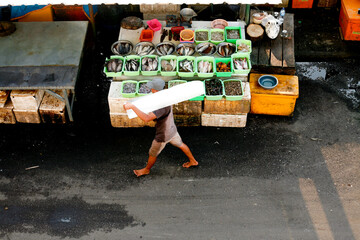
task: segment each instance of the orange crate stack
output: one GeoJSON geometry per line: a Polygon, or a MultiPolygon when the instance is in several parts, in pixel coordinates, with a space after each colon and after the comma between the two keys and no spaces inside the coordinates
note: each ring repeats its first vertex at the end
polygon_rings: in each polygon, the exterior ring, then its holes
{"type": "Polygon", "coordinates": [[[359,41],[360,39],[360,14],[358,14],[358,10],[360,7],[360,0],[342,0],[341,5],[340,15],[339,18],[339,22],[343,36],[344,40],[350,40],[359,41]]]}

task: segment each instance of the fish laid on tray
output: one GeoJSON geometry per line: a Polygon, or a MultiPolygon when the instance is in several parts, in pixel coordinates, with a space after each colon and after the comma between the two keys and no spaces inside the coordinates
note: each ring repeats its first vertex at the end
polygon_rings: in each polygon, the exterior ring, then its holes
{"type": "Polygon", "coordinates": [[[110,59],[107,63],[106,65],[108,73],[109,72],[120,72],[122,71],[123,61],[120,59],[110,59]]]}
{"type": "Polygon", "coordinates": [[[238,59],[234,59],[233,62],[234,68],[237,70],[248,70],[249,68],[247,61],[247,59],[245,58],[240,58],[238,59]]]}
{"type": "Polygon", "coordinates": [[[158,69],[158,60],[155,58],[148,57],[144,57],[143,59],[142,57],[141,65],[142,63],[141,68],[141,70],[144,71],[157,71],[158,69]]]}
{"type": "Polygon", "coordinates": [[[137,59],[130,59],[126,61],[125,66],[125,71],[138,71],[139,69],[139,60],[137,59]]]}
{"type": "Polygon", "coordinates": [[[179,71],[182,72],[194,72],[194,65],[192,60],[189,60],[185,59],[179,62],[179,71]]]}
{"type": "Polygon", "coordinates": [[[224,57],[229,56],[235,52],[236,50],[236,48],[235,44],[225,42],[218,44],[218,51],[219,55],[220,55],[224,57]]]}
{"type": "Polygon", "coordinates": [[[216,45],[212,43],[206,42],[202,43],[201,43],[196,46],[196,50],[199,54],[204,55],[213,55],[216,51],[216,45]]]}
{"type": "Polygon", "coordinates": [[[141,42],[137,44],[136,43],[135,50],[135,54],[139,56],[151,55],[152,54],[155,52],[155,45],[150,42],[141,42]]]}
{"type": "Polygon", "coordinates": [[[177,53],[181,56],[190,56],[194,54],[195,52],[195,48],[193,44],[190,44],[182,43],[178,45],[176,49],[177,53]]]}
{"type": "Polygon", "coordinates": [[[213,63],[209,61],[200,61],[198,64],[198,72],[201,73],[212,73],[213,71],[213,63]]]}
{"type": "Polygon", "coordinates": [[[172,60],[162,60],[161,63],[161,71],[171,72],[176,70],[176,60],[174,59],[170,59],[172,60]]]}
{"type": "Polygon", "coordinates": [[[175,49],[175,45],[173,43],[169,42],[162,42],[164,43],[160,43],[156,46],[156,50],[157,54],[162,56],[169,55],[173,53],[175,49]]]}

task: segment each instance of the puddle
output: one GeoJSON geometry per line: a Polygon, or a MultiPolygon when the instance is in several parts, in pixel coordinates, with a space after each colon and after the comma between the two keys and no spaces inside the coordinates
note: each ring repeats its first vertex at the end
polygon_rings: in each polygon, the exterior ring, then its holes
{"type": "Polygon", "coordinates": [[[298,74],[303,76],[309,79],[319,81],[325,80],[326,76],[326,72],[327,72],[326,68],[323,68],[314,64],[314,63],[301,62],[296,64],[298,74]]]}
{"type": "Polygon", "coordinates": [[[100,229],[107,231],[114,229],[123,229],[128,226],[138,225],[132,216],[129,216],[123,205],[111,204],[101,204],[91,205],[78,198],[74,198],[69,200],[61,200],[53,199],[36,201],[16,202],[16,204],[4,201],[0,201],[0,206],[6,206],[6,210],[1,209],[0,214],[0,228],[2,233],[16,232],[37,233],[44,233],[55,236],[78,238],[87,234],[92,231],[100,229]]]}

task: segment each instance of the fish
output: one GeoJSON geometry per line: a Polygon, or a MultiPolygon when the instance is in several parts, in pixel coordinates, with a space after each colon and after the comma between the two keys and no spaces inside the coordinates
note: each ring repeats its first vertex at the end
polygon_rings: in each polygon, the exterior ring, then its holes
{"type": "Polygon", "coordinates": [[[179,71],[184,72],[193,72],[193,61],[185,59],[179,62],[180,69],[179,70],[179,71]]]}
{"type": "Polygon", "coordinates": [[[216,48],[215,45],[214,45],[210,43],[202,43],[200,44],[199,44],[197,48],[197,52],[204,55],[211,55],[216,52],[216,48]]]}
{"type": "Polygon", "coordinates": [[[176,51],[177,51],[177,53],[181,56],[190,56],[194,54],[195,53],[195,49],[194,46],[190,45],[179,44],[176,51]]]}
{"type": "Polygon", "coordinates": [[[132,45],[126,42],[120,42],[114,46],[113,49],[112,49],[115,54],[120,55],[124,55],[129,54],[132,50],[132,45]]]}
{"type": "Polygon", "coordinates": [[[161,33],[160,43],[161,42],[163,42],[165,38],[168,34],[168,30],[164,29],[163,29],[161,33]]]}
{"type": "Polygon", "coordinates": [[[125,66],[125,71],[138,71],[139,67],[139,60],[137,59],[130,59],[126,61],[125,66]]]}
{"type": "Polygon", "coordinates": [[[233,60],[234,66],[236,70],[248,70],[249,68],[247,61],[247,59],[245,58],[238,58],[240,59],[235,59],[233,60]]]}
{"type": "Polygon", "coordinates": [[[240,43],[237,47],[238,52],[250,52],[250,47],[246,44],[244,43],[240,43]]]}
{"type": "Polygon", "coordinates": [[[144,57],[142,60],[141,65],[142,63],[141,70],[144,71],[157,71],[158,69],[157,70],[158,65],[158,61],[157,58],[148,57],[144,57]]]}
{"type": "Polygon", "coordinates": [[[211,73],[212,71],[212,63],[208,61],[200,61],[198,64],[198,72],[201,73],[211,73]]]}
{"type": "Polygon", "coordinates": [[[145,43],[139,44],[135,47],[135,54],[140,56],[149,55],[153,54],[155,51],[155,50],[154,46],[150,43],[149,43],[143,42],[145,43]]]}
{"type": "Polygon", "coordinates": [[[107,71],[110,72],[121,72],[123,64],[123,61],[120,59],[110,59],[106,64],[107,71]]]}
{"type": "Polygon", "coordinates": [[[175,48],[173,44],[171,44],[168,42],[169,43],[164,43],[157,45],[157,46],[156,50],[158,54],[163,56],[168,55],[169,55],[173,52],[175,48]]]}
{"type": "Polygon", "coordinates": [[[218,49],[218,53],[222,56],[228,56],[234,53],[236,48],[234,44],[228,43],[224,43],[220,45],[219,45],[218,49]]]}
{"type": "Polygon", "coordinates": [[[164,71],[168,72],[171,71],[175,71],[176,67],[176,60],[171,59],[170,61],[168,60],[162,60],[161,65],[161,70],[164,71]]]}

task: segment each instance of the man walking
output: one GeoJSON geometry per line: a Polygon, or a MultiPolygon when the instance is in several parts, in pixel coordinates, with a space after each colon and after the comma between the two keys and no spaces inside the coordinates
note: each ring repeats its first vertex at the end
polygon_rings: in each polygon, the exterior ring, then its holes
{"type": "MultiPolygon", "coordinates": [[[[184,163],[182,167],[188,168],[192,166],[197,166],[198,163],[193,156],[188,146],[182,142],[182,140],[178,132],[175,124],[173,115],[172,106],[165,107],[154,111],[147,114],[143,112],[131,103],[124,104],[124,109],[127,110],[132,109],[137,115],[141,119],[146,122],[152,121],[152,120],[156,121],[155,130],[156,128],[156,133],[149,152],[149,156],[147,164],[145,168],[137,170],[134,170],[134,172],[138,177],[149,174],[152,167],[155,163],[157,158],[168,142],[175,146],[181,149],[189,159],[189,162],[184,163]]],[[[148,82],[147,85],[151,90],[152,93],[155,93],[164,89],[165,83],[162,79],[155,79],[148,82]]]]}

